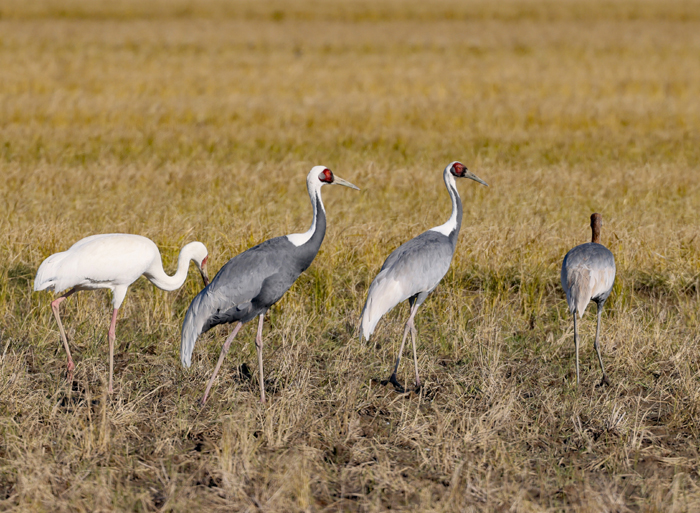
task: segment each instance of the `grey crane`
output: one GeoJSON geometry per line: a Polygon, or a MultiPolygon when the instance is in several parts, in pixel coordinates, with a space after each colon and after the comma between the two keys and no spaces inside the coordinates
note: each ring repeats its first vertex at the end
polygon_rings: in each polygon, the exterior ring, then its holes
{"type": "Polygon", "coordinates": [[[391,253],[370,286],[366,302],[361,315],[360,340],[364,337],[369,340],[379,320],[395,306],[408,298],[411,312],[405,326],[401,344],[392,376],[382,384],[392,383],[399,392],[405,391],[396,376],[407,335],[410,331],[412,341],[417,391],[421,387],[416,351],[416,330],[413,322],[418,308],[436,287],[449,269],[457,243],[463,213],[461,200],[456,185],[455,178],[469,178],[487,186],[485,182],[472,173],[462,163],[455,161],[446,166],[443,173],[444,181],[452,202],[452,212],[448,221],[423,233],[403,244],[391,253]]]}
{"type": "Polygon", "coordinates": [[[592,241],[575,247],[568,252],[563,261],[561,272],[561,283],[566,295],[569,311],[573,315],[575,351],[576,355],[576,382],[578,387],[580,381],[579,362],[579,346],[577,316],[581,318],[591,300],[597,304],[597,325],[594,345],[600,365],[603,377],[600,384],[609,384],[601,356],[599,342],[602,309],[612,290],[614,282],[616,270],[613,253],[600,243],[600,234],[602,222],[602,215],[594,212],[591,217],[592,241]]]}
{"type": "Polygon", "coordinates": [[[326,216],[320,193],[321,187],[327,184],[343,185],[358,190],[356,186],[336,176],[324,166],[314,166],[309,173],[306,182],[313,210],[313,220],[308,232],[277,237],[263,242],[230,259],[219,271],[208,286],[201,291],[190,304],[183,325],[181,339],[181,362],[186,367],[191,366],[191,357],[195,343],[199,335],[220,324],[238,322],[224,344],[217,364],[206,388],[202,401],[204,405],[229,347],[242,325],[259,316],[256,346],[259,368],[259,379],[261,402],[265,402],[262,331],[264,316],[270,307],[276,303],[310,265],[319,251],[326,229],[326,216]]]}

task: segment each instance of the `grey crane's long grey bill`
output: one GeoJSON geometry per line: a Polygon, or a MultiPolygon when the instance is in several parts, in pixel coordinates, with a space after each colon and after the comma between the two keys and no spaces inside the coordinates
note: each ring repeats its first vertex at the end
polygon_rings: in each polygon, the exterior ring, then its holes
{"type": "Polygon", "coordinates": [[[356,186],[353,184],[343,179],[336,176],[334,178],[333,184],[342,185],[359,191],[360,189],[356,186]]]}
{"type": "Polygon", "coordinates": [[[483,185],[488,187],[489,185],[484,181],[474,174],[469,171],[468,170],[464,177],[469,178],[483,185]]]}

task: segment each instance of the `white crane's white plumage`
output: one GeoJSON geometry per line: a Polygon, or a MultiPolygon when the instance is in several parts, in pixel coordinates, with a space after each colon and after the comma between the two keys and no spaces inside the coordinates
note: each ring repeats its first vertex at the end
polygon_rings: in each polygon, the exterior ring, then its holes
{"type": "Polygon", "coordinates": [[[602,223],[602,216],[595,212],[591,217],[592,241],[575,247],[567,253],[562,263],[561,276],[561,283],[566,295],[567,303],[574,322],[574,336],[576,359],[576,373],[577,387],[579,383],[579,343],[577,317],[581,318],[591,300],[597,304],[597,325],[594,345],[598,358],[603,376],[601,384],[610,384],[604,369],[599,343],[599,339],[602,309],[613,288],[616,271],[614,256],[607,248],[600,243],[600,231],[602,223]]]}
{"type": "Polygon", "coordinates": [[[208,281],[206,266],[208,255],[206,247],[201,242],[192,242],[183,247],[179,255],[177,272],[172,276],[168,276],[163,269],[160,252],[155,244],[148,238],[129,234],[101,234],[87,237],[79,241],[66,251],[54,254],[45,259],[37,271],[34,286],[35,291],[48,290],[59,293],[67,289],[71,289],[51,303],[68,357],[68,375],[71,380],[74,366],[59,313],[59,305],[67,297],[78,291],[100,289],[110,289],[112,293],[113,315],[108,334],[110,345],[110,369],[109,392],[112,393],[113,355],[117,313],[125,297],[128,287],[142,275],[151,281],[156,287],[168,291],[175,290],[182,286],[187,276],[190,259],[194,261],[206,285],[208,281]]]}

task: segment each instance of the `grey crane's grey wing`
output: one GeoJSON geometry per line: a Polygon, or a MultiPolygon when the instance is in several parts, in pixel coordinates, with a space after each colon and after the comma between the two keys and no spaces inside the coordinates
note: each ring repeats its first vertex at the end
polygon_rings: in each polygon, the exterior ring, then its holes
{"type": "Polygon", "coordinates": [[[411,295],[420,292],[434,289],[446,273],[450,266],[454,250],[448,238],[439,232],[428,231],[408,241],[395,250],[387,259],[382,267],[382,271],[388,271],[385,276],[411,284],[410,291],[414,291],[411,295]]]}
{"type": "MultiPolygon", "coordinates": [[[[283,248],[278,248],[285,243],[277,238],[265,242],[238,255],[229,261],[219,272],[208,287],[199,294],[207,295],[211,310],[210,320],[206,324],[208,329],[216,325],[241,320],[247,321],[250,313],[255,314],[254,309],[270,307],[262,304],[270,296],[275,296],[277,290],[281,287],[280,283],[281,277],[270,280],[271,277],[289,274],[291,266],[288,257],[283,248]],[[269,289],[274,282],[274,290],[269,289]]],[[[294,279],[289,279],[286,288],[280,292],[275,301],[293,284],[294,279]]]]}
{"type": "Polygon", "coordinates": [[[561,283],[566,295],[566,298],[570,313],[582,315],[591,298],[591,271],[586,261],[585,255],[578,245],[567,253],[562,264],[561,275],[561,283]]]}
{"type": "Polygon", "coordinates": [[[419,255],[433,255],[439,258],[441,257],[450,261],[452,257],[453,251],[449,238],[438,232],[430,230],[423,233],[406,242],[394,250],[387,258],[382,266],[382,270],[395,266],[400,261],[404,261],[415,258],[419,255]]]}
{"type": "MultiPolygon", "coordinates": [[[[248,316],[252,307],[252,299],[259,294],[264,278],[259,278],[256,273],[249,273],[240,268],[238,273],[232,273],[230,280],[220,279],[216,282],[212,281],[209,286],[204,288],[193,300],[186,315],[185,323],[197,321],[196,336],[207,331],[216,325],[234,322],[243,319],[248,316]]],[[[220,271],[217,277],[222,276],[220,271]]]]}
{"type": "Polygon", "coordinates": [[[575,247],[567,253],[562,264],[561,275],[561,284],[566,293],[570,309],[578,311],[581,315],[589,299],[600,300],[605,300],[609,295],[614,284],[615,272],[615,264],[613,255],[609,250],[600,244],[592,243],[587,243],[575,247]]]}
{"type": "Polygon", "coordinates": [[[259,294],[254,298],[252,303],[256,309],[262,309],[266,310],[271,306],[281,299],[281,298],[289,289],[294,283],[299,276],[294,273],[290,272],[289,269],[282,268],[278,273],[268,276],[263,283],[259,294]]]}
{"type": "Polygon", "coordinates": [[[204,327],[204,332],[217,324],[229,323],[238,321],[247,322],[257,315],[264,313],[284,295],[294,282],[296,278],[290,278],[289,272],[281,271],[264,278],[259,287],[256,294],[248,301],[238,303],[232,306],[227,310],[218,311],[212,314],[204,327]]]}
{"type": "Polygon", "coordinates": [[[595,243],[586,243],[577,246],[570,250],[565,257],[564,262],[564,266],[571,267],[584,266],[591,269],[598,269],[606,267],[615,267],[614,256],[605,246],[595,243]]]}
{"type": "Polygon", "coordinates": [[[284,267],[285,253],[278,250],[284,242],[271,239],[234,257],[223,266],[208,286],[203,289],[192,301],[186,313],[181,336],[181,359],[184,366],[189,367],[197,337],[217,325],[239,321],[246,322],[256,315],[254,299],[258,297],[263,289],[266,279],[280,272],[280,267],[284,267]]]}
{"type": "Polygon", "coordinates": [[[370,286],[366,302],[361,315],[361,331],[368,340],[380,318],[401,302],[415,295],[432,291],[438,284],[449,268],[453,253],[453,248],[447,237],[437,232],[425,232],[396,249],[387,259],[370,286]]]}
{"type": "Polygon", "coordinates": [[[616,269],[613,254],[605,247],[600,244],[594,244],[591,252],[590,263],[591,274],[593,282],[591,285],[592,290],[591,295],[592,299],[598,301],[606,301],[612,291],[615,279],[616,269]]]}

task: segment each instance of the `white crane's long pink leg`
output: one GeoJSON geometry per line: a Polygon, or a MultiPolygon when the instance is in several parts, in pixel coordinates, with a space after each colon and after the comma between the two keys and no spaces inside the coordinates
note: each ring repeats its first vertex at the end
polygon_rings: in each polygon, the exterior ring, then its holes
{"type": "Polygon", "coordinates": [[[67,369],[67,379],[69,383],[73,381],[73,371],[75,367],[70,351],[65,331],[60,318],[59,309],[59,305],[68,297],[76,292],[75,287],[58,298],[51,302],[51,308],[58,325],[60,333],[67,355],[68,360],[67,369]]]}
{"type": "Polygon", "coordinates": [[[263,362],[263,344],[262,333],[264,317],[264,313],[259,316],[259,321],[258,328],[256,336],[256,347],[258,359],[259,367],[260,388],[261,398],[261,403],[265,403],[265,387],[264,383],[263,362]]]}
{"type": "MultiPolygon", "coordinates": [[[[406,338],[413,325],[413,320],[418,308],[418,304],[413,304],[410,315],[405,325],[404,331],[400,348],[393,373],[388,380],[382,381],[383,386],[390,382],[398,392],[405,392],[404,387],[397,381],[397,373],[404,347],[406,338]]],[[[415,356],[415,341],[414,343],[414,358],[415,356]]]]}
{"type": "Polygon", "coordinates": [[[211,378],[206,388],[205,393],[201,401],[202,407],[206,403],[210,390],[226,355],[233,340],[241,328],[243,324],[239,321],[230,335],[225,342],[224,346],[222,348],[220,356],[211,378]]]}
{"type": "Polygon", "coordinates": [[[108,393],[111,394],[113,393],[113,371],[114,349],[114,344],[116,337],[116,324],[118,312],[117,308],[113,309],[113,313],[110,325],[108,332],[109,350],[110,363],[108,393]]]}

